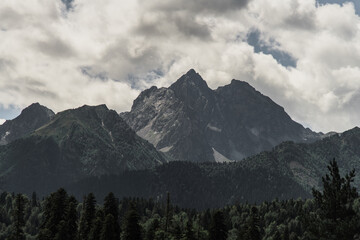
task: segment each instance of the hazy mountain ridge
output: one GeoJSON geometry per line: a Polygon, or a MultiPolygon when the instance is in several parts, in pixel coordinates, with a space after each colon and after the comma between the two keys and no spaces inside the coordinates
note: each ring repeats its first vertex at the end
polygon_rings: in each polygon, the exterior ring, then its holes
{"type": "Polygon", "coordinates": [[[309,142],[319,139],[322,135],[313,132],[292,120],[282,107],[273,102],[270,98],[263,95],[245,82],[234,80],[228,85],[219,88],[215,90],[210,89],[198,73],[191,69],[168,88],[159,88],[153,87],[142,92],[134,102],[131,111],[120,114],[135,131],[140,136],[152,143],[159,150],[165,153],[171,159],[199,162],[212,161],[227,161],[240,160],[265,150],[269,150],[276,145],[284,141],[309,142]]]}

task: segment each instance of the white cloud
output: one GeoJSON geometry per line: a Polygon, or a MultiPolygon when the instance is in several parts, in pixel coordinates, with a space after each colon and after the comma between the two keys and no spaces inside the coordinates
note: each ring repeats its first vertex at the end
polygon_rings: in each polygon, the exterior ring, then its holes
{"type": "Polygon", "coordinates": [[[359,124],[360,114],[355,108],[360,104],[360,20],[351,2],[343,5],[329,4],[316,7],[315,0],[293,0],[275,1],[261,0],[241,1],[227,0],[220,4],[216,1],[173,1],[143,0],[123,1],[75,0],[69,12],[60,0],[51,1],[43,0],[1,0],[0,5],[0,37],[2,41],[0,48],[0,104],[24,107],[33,102],[39,102],[57,111],[85,104],[106,104],[111,108],[121,111],[130,109],[133,100],[141,90],[152,85],[167,86],[190,68],[196,69],[213,88],[228,83],[234,78],[247,81],[259,90],[283,106],[294,119],[316,130],[345,130],[359,124]],[[254,52],[254,48],[246,42],[247,34],[254,29],[259,29],[261,40],[272,48],[288,53],[297,60],[296,68],[282,66],[273,56],[254,52]]]}
{"type": "Polygon", "coordinates": [[[4,119],[0,119],[0,125],[1,125],[7,120],[4,119]]]}

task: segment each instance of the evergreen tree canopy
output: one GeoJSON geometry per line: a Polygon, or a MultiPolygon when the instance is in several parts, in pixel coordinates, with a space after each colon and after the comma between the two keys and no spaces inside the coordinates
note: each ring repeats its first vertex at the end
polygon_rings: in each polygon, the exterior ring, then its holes
{"type": "Polygon", "coordinates": [[[24,233],[23,228],[25,224],[24,217],[25,199],[22,194],[17,194],[15,200],[13,208],[13,221],[12,232],[10,236],[9,240],[25,240],[25,236],[24,233]]]}
{"type": "Polygon", "coordinates": [[[83,207],[82,216],[80,222],[79,235],[79,239],[82,240],[88,240],[92,225],[95,218],[95,216],[96,208],[95,210],[96,201],[95,197],[93,193],[89,193],[85,199],[83,207]]]}
{"type": "Polygon", "coordinates": [[[222,211],[216,211],[213,216],[212,219],[212,220],[209,233],[209,239],[212,240],[226,240],[228,235],[227,228],[225,224],[225,222],[224,215],[222,211]]]}
{"type": "Polygon", "coordinates": [[[335,159],[333,159],[328,167],[329,174],[322,178],[323,186],[323,192],[313,189],[313,195],[316,203],[319,208],[319,218],[315,220],[320,222],[315,225],[320,227],[315,230],[314,235],[318,237],[318,239],[353,239],[354,235],[359,232],[358,226],[359,219],[352,207],[355,199],[359,197],[356,188],[351,185],[354,180],[355,174],[355,169],[343,177],[340,176],[339,168],[335,159]]]}
{"type": "Polygon", "coordinates": [[[135,204],[131,203],[129,208],[126,214],[125,219],[123,230],[122,237],[123,240],[141,240],[142,238],[142,229],[140,225],[139,224],[140,217],[136,209],[135,204]]]}

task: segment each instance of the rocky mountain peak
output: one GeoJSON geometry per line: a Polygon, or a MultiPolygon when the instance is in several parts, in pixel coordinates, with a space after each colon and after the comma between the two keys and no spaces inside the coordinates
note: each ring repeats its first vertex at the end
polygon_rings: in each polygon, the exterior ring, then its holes
{"type": "Polygon", "coordinates": [[[39,128],[50,121],[54,115],[54,112],[46,107],[41,105],[38,103],[34,103],[22,110],[21,114],[13,120],[7,120],[4,124],[0,126],[0,145],[4,145],[9,143],[30,133],[39,128]]]}
{"type": "Polygon", "coordinates": [[[211,94],[212,90],[208,87],[207,83],[203,79],[194,69],[190,69],[187,73],[181,76],[176,82],[172,84],[169,88],[174,91],[176,96],[184,100],[185,100],[205,95],[206,96],[210,94],[211,94]]]}
{"type": "Polygon", "coordinates": [[[276,145],[283,141],[290,140],[299,142],[318,139],[318,135],[295,122],[287,115],[283,108],[274,102],[268,97],[262,94],[246,82],[233,79],[230,84],[214,90],[210,89],[205,81],[195,70],[191,69],[168,88],[157,89],[156,87],[143,91],[135,101],[131,111],[121,115],[130,126],[135,130],[137,134],[150,142],[159,150],[164,153],[172,159],[198,162],[207,161],[226,161],[239,160],[265,150],[269,150],[276,145]]]}
{"type": "Polygon", "coordinates": [[[20,119],[29,118],[35,117],[38,113],[39,114],[43,116],[47,116],[51,118],[53,115],[54,117],[54,112],[46,107],[42,105],[41,105],[37,102],[36,102],[23,109],[21,113],[16,119],[20,119]]]}

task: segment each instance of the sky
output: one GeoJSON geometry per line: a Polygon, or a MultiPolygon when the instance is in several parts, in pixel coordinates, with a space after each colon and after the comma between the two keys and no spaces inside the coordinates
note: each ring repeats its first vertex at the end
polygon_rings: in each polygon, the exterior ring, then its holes
{"type": "Polygon", "coordinates": [[[195,69],[213,89],[229,83],[234,79],[245,81],[283,107],[294,120],[315,131],[343,131],[360,125],[360,39],[360,1],[318,0],[219,0],[132,0],[128,1],[106,0],[0,0],[0,121],[13,118],[25,107],[34,102],[47,106],[56,112],[86,104],[93,105],[105,103],[110,108],[120,112],[130,110],[133,101],[141,91],[152,86],[167,87],[191,68],[195,69]]]}

